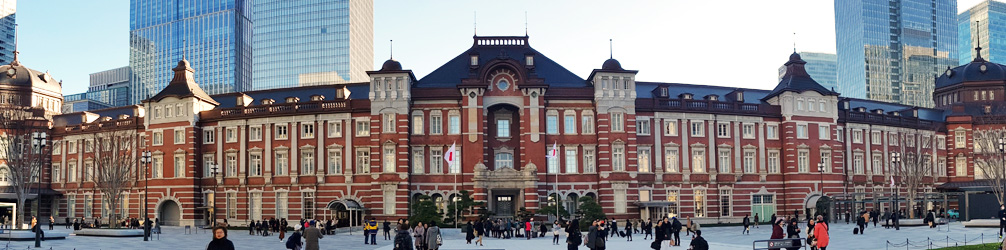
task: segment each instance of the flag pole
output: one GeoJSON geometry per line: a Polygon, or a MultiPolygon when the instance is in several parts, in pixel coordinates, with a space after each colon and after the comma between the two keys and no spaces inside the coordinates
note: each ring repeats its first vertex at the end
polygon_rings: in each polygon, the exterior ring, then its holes
{"type": "MultiPolygon", "coordinates": [[[[455,197],[451,199],[454,203],[455,207],[455,228],[459,227],[458,226],[459,215],[459,209],[457,203],[459,192],[458,193],[457,181],[457,177],[458,173],[454,173],[454,187],[455,197]]],[[[457,157],[456,155],[456,151],[452,152],[452,158],[450,163],[449,164],[449,171],[451,170],[456,163],[455,162],[457,157]]],[[[452,142],[452,147],[456,144],[456,140],[453,144],[452,142]]]]}

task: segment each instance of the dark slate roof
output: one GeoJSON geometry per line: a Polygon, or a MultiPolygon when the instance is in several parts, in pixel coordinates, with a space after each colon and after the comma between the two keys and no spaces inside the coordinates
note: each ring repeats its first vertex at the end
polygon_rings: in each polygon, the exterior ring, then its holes
{"type": "MultiPolygon", "coordinates": [[[[522,66],[525,62],[524,58],[525,54],[534,54],[534,74],[543,79],[547,85],[564,88],[569,87],[590,87],[584,79],[571,72],[562,66],[536,50],[530,47],[526,42],[522,45],[479,45],[478,41],[483,37],[475,37],[476,42],[468,49],[419,80],[415,86],[417,88],[434,88],[455,87],[464,79],[469,78],[470,65],[470,54],[479,54],[479,65],[484,66],[490,61],[501,57],[511,59],[520,62],[522,66]]],[[[526,36],[524,37],[512,37],[511,39],[528,41],[526,36]]]]}
{"type": "Polygon", "coordinates": [[[767,90],[742,88],[692,84],[674,83],[644,82],[636,82],[637,98],[654,98],[653,92],[657,87],[665,85],[668,86],[669,98],[675,99],[682,94],[692,94],[695,99],[701,99],[706,96],[711,95],[717,95],[721,101],[736,101],[726,94],[736,91],[742,91],[744,94],[744,103],[761,104],[761,100],[771,92],[767,90]]]}
{"type": "Polygon", "coordinates": [[[848,101],[850,110],[851,109],[862,107],[869,111],[880,109],[886,113],[894,111],[899,111],[901,116],[914,117],[913,110],[918,108],[919,114],[917,118],[924,120],[937,121],[945,121],[946,111],[938,109],[932,109],[894,103],[883,102],[871,100],[854,98],[842,98],[842,101],[848,101]]]}
{"type": "Polygon", "coordinates": [[[149,99],[150,100],[158,101],[166,97],[172,96],[178,98],[193,97],[210,103],[219,105],[219,103],[217,102],[208,95],[195,83],[193,75],[194,71],[190,66],[188,60],[183,59],[178,62],[178,66],[172,69],[175,73],[174,77],[164,89],[154,96],[149,99]]]}
{"type": "Polygon", "coordinates": [[[0,85],[32,87],[43,89],[58,94],[62,92],[61,82],[55,79],[47,72],[41,72],[28,68],[19,62],[17,58],[17,52],[15,52],[15,58],[10,64],[4,65],[0,65],[0,85]],[[8,75],[10,69],[13,69],[13,75],[8,75]]]}
{"type": "Polygon", "coordinates": [[[996,81],[1006,83],[1006,65],[989,62],[980,56],[980,52],[981,48],[979,46],[977,55],[973,61],[967,64],[956,67],[952,69],[948,68],[945,72],[938,77],[936,81],[936,88],[941,88],[958,84],[965,82],[973,82],[996,81]],[[983,65],[986,70],[981,70],[983,65]]]}
{"type": "Polygon", "coordinates": [[[138,105],[129,105],[125,106],[115,107],[105,109],[84,111],[80,112],[68,113],[58,115],[53,118],[54,126],[60,127],[61,126],[72,126],[82,124],[85,112],[98,115],[98,118],[103,117],[111,117],[115,119],[124,114],[132,117],[135,115],[135,111],[138,105]]]}
{"type": "Polygon", "coordinates": [[[308,101],[312,95],[321,95],[325,97],[325,100],[333,100],[336,96],[336,92],[340,87],[345,86],[349,89],[350,93],[349,99],[369,99],[369,82],[363,83],[355,83],[343,85],[322,85],[263,90],[246,92],[237,92],[214,95],[210,97],[223,101],[217,108],[232,108],[236,106],[237,102],[236,98],[242,94],[247,95],[253,99],[253,105],[259,105],[261,100],[266,99],[272,99],[279,103],[283,103],[286,98],[291,97],[296,97],[303,101],[308,101]]]}
{"type": "Polygon", "coordinates": [[[786,67],[786,72],[779,84],[772,90],[770,94],[763,98],[766,100],[783,93],[787,91],[792,91],[801,93],[807,91],[814,91],[824,95],[839,95],[836,92],[826,89],[811,78],[804,68],[806,61],[803,61],[798,53],[794,52],[790,57],[789,61],[784,64],[786,67]]]}

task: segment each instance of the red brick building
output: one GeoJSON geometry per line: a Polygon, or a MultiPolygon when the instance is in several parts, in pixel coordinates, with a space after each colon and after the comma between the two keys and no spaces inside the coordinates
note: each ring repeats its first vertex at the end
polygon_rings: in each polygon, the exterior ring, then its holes
{"type": "MultiPolygon", "coordinates": [[[[974,172],[947,159],[961,149],[948,149],[947,130],[969,129],[974,120],[945,115],[945,109],[930,109],[842,97],[816,83],[803,69],[805,62],[795,53],[788,58],[786,77],[772,90],[636,81],[636,71],[623,69],[617,60],[608,59],[585,80],[531,47],[526,37],[474,37],[473,46],[420,79],[396,61],[388,60],[380,70],[368,72],[372,82],[207,95],[193,81],[194,69],[184,60],[174,69],[175,77],[164,90],[139,105],[57,116],[52,135],[60,147],[48,172],[53,174],[52,187],[63,194],[54,205],[56,217],[99,217],[100,195],[89,181],[77,177],[89,169],[88,136],[97,130],[128,129],[145,139],[139,150],[154,155],[146,191],[142,164],[118,214],[131,217],[142,215],[144,191],[148,192],[147,209],[168,224],[195,225],[206,224],[214,206],[218,218],[237,224],[264,218],[339,218],[343,224],[362,215],[390,219],[408,216],[410,199],[428,194],[443,208],[459,190],[469,190],[497,216],[512,216],[520,207],[533,211],[552,201],[549,195],[557,192],[568,209],[579,196],[597,197],[609,218],[646,218],[676,215],[707,223],[738,222],[746,215],[758,213],[764,221],[772,214],[840,212],[823,197],[843,197],[863,201],[848,209],[889,208],[890,204],[864,201],[891,196],[890,180],[902,178],[891,167],[891,153],[907,151],[926,156],[926,191],[948,181],[972,181],[974,172]],[[441,158],[455,144],[461,159],[450,165],[441,158]],[[544,156],[556,144],[559,157],[548,159],[544,156]]],[[[1002,99],[1003,74],[999,75],[996,93],[1002,99]]]]}

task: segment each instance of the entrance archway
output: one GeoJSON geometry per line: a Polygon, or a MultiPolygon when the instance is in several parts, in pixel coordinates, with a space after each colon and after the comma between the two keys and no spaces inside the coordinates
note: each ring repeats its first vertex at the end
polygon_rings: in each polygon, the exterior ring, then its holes
{"type": "Polygon", "coordinates": [[[832,208],[832,199],[827,196],[815,195],[808,198],[805,204],[805,213],[808,219],[815,217],[818,215],[824,215],[826,221],[831,221],[831,216],[833,216],[832,208]]]}
{"type": "Polygon", "coordinates": [[[172,200],[167,200],[162,203],[158,208],[158,217],[160,221],[161,225],[174,226],[180,226],[180,219],[181,215],[178,203],[172,200]]]}
{"type": "Polygon", "coordinates": [[[336,219],[336,223],[339,227],[356,226],[361,225],[363,221],[363,208],[359,203],[353,200],[337,200],[329,203],[328,208],[332,216],[332,219],[336,219]]]}

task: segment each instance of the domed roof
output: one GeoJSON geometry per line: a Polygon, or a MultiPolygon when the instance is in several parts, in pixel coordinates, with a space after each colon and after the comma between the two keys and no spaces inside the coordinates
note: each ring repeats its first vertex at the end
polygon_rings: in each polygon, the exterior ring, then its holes
{"type": "Polygon", "coordinates": [[[1006,83],[1006,65],[986,61],[980,55],[979,49],[979,55],[970,63],[953,68],[949,68],[938,77],[936,81],[936,87],[939,88],[950,86],[966,82],[975,82],[996,81],[1006,83]]]}
{"type": "Polygon", "coordinates": [[[602,70],[623,70],[623,69],[620,64],[616,59],[610,58],[609,57],[602,65],[602,70]]]}
{"type": "Polygon", "coordinates": [[[381,69],[381,71],[398,71],[402,70],[402,66],[401,63],[395,60],[391,59],[385,61],[381,69]]]}
{"type": "Polygon", "coordinates": [[[62,88],[60,82],[52,77],[48,72],[40,72],[26,67],[18,62],[16,56],[14,61],[6,65],[0,65],[0,86],[16,86],[38,88],[49,91],[55,92],[54,94],[61,94],[62,88]]]}

